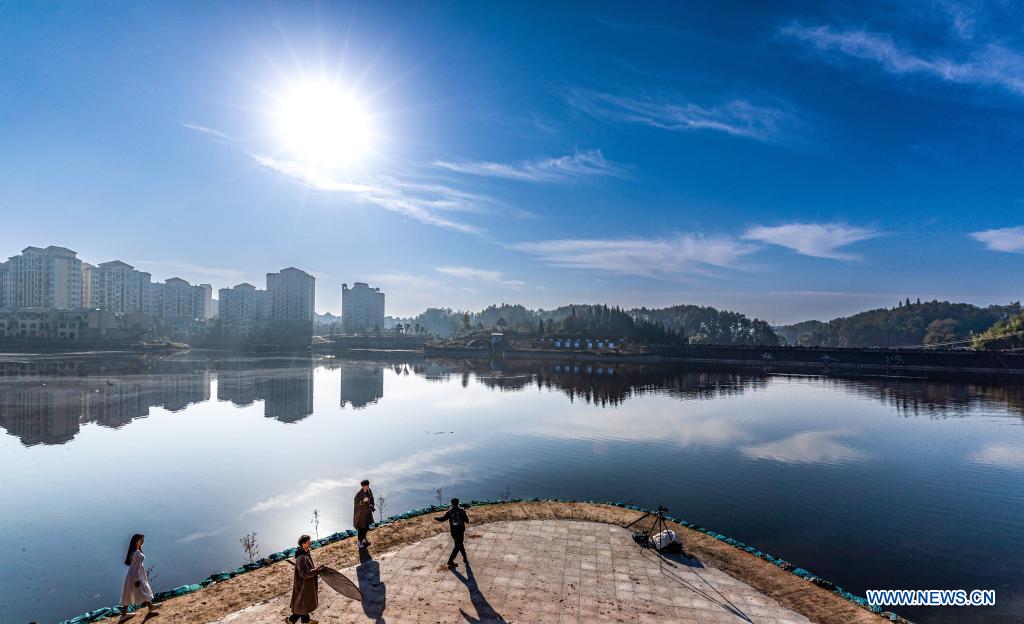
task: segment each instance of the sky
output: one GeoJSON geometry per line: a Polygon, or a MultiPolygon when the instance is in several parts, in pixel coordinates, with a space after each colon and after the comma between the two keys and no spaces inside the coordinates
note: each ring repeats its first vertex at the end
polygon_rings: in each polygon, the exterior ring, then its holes
{"type": "Polygon", "coordinates": [[[176,276],[222,288],[245,282],[263,287],[266,273],[293,265],[317,276],[317,311],[339,313],[341,284],[364,280],[386,292],[388,314],[406,317],[431,306],[474,309],[502,301],[546,308],[572,303],[662,306],[687,303],[729,308],[775,323],[841,316],[918,297],[988,304],[1020,300],[1024,257],[1024,6],[1013,2],[690,3],[224,2],[0,2],[0,258],[14,255],[27,245],[69,247],[90,263],[121,259],[161,280],[176,276]]]}

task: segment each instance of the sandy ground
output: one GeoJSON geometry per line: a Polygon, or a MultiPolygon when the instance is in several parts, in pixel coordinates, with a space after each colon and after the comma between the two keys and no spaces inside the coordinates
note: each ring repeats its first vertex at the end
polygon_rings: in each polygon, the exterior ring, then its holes
{"type": "MultiPolygon", "coordinates": [[[[784,607],[803,615],[812,621],[827,624],[877,623],[888,620],[870,612],[769,563],[699,532],[668,523],[683,539],[686,550],[703,564],[721,571],[755,589],[784,607]]],[[[251,606],[264,602],[291,590],[293,568],[288,562],[281,562],[214,585],[199,592],[169,600],[159,605],[159,616],[148,620],[152,624],[212,622],[251,606]]],[[[581,520],[625,526],[639,517],[642,513],[605,505],[585,503],[526,502],[476,507],[470,509],[475,528],[483,523],[516,520],[561,519],[581,520]]],[[[370,532],[373,554],[382,554],[439,534],[447,530],[445,525],[434,522],[430,514],[379,528],[370,532]]],[[[360,563],[355,539],[347,539],[314,551],[316,562],[338,569],[349,568],[360,563]]],[[[122,621],[138,624],[144,620],[144,611],[122,621]]]]}

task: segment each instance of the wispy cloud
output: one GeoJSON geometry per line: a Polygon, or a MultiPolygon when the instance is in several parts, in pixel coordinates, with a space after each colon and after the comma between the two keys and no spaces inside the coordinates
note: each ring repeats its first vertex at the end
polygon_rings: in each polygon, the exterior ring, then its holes
{"type": "Polygon", "coordinates": [[[262,166],[288,177],[313,190],[341,194],[361,203],[372,205],[403,215],[429,225],[469,234],[476,234],[482,231],[476,226],[439,215],[438,212],[479,212],[484,209],[478,197],[443,185],[404,184],[392,178],[380,177],[368,183],[339,180],[327,173],[301,163],[278,159],[258,154],[249,155],[262,166]]]}
{"type": "Polygon", "coordinates": [[[673,238],[651,239],[564,239],[514,244],[511,248],[534,255],[555,266],[576,269],[597,270],[612,273],[652,277],[692,273],[706,273],[709,267],[735,268],[742,256],[754,252],[757,247],[723,236],[708,237],[692,235],[681,235],[673,238]]]}
{"type": "MultiPolygon", "coordinates": [[[[407,487],[411,485],[410,477],[427,473],[433,476],[452,476],[458,474],[460,468],[452,458],[463,456],[473,445],[466,443],[461,443],[439,448],[423,450],[394,461],[386,462],[373,469],[352,472],[369,475],[376,482],[403,482],[407,487]]],[[[320,479],[299,484],[289,491],[260,501],[251,506],[245,513],[255,513],[287,508],[310,501],[340,488],[356,488],[360,480],[353,478],[344,479],[320,479]]],[[[392,487],[387,491],[393,495],[402,489],[398,487],[392,487]]]]}
{"type": "Polygon", "coordinates": [[[233,138],[223,132],[210,127],[195,123],[186,121],[180,123],[184,127],[200,133],[212,136],[224,142],[228,142],[233,140],[233,138]]]}
{"type": "Polygon", "coordinates": [[[1006,443],[990,443],[968,456],[969,460],[975,463],[1001,468],[1024,469],[1024,446],[1014,445],[1006,443]]]}
{"type": "Polygon", "coordinates": [[[742,239],[757,241],[785,247],[807,256],[840,260],[858,260],[859,256],[842,252],[840,249],[854,243],[878,237],[881,233],[872,229],[847,225],[839,223],[820,224],[806,223],[791,223],[777,226],[758,226],[748,229],[743,235],[742,239]]]}
{"type": "MultiPolygon", "coordinates": [[[[908,44],[897,42],[891,35],[862,29],[841,29],[828,25],[809,26],[795,21],[779,29],[779,35],[811,46],[819,52],[835,54],[877,64],[883,71],[895,75],[920,75],[952,83],[1002,88],[1017,95],[1024,95],[1024,53],[997,41],[983,42],[974,41],[956,50],[944,48],[941,54],[916,50],[908,44]]],[[[952,16],[953,26],[961,40],[971,39],[973,24],[964,14],[958,13],[952,16]]]]}
{"type": "Polygon", "coordinates": [[[1024,253],[1024,226],[1018,226],[998,229],[993,229],[971,233],[970,236],[976,240],[984,244],[989,250],[1014,253],[1024,253]]]}
{"type": "Polygon", "coordinates": [[[807,431],[794,434],[782,440],[741,447],[741,452],[748,457],[790,464],[838,464],[858,461],[868,458],[867,454],[842,442],[842,438],[846,432],[840,431],[807,431]]]}
{"type": "Polygon", "coordinates": [[[533,182],[554,182],[589,176],[624,176],[626,172],[618,166],[607,161],[600,150],[576,151],[574,154],[555,158],[547,158],[511,163],[503,163],[483,161],[473,162],[433,161],[433,166],[463,174],[533,182]]]}
{"type": "Polygon", "coordinates": [[[525,286],[526,282],[520,280],[508,279],[502,272],[465,266],[442,266],[435,269],[440,273],[461,279],[476,282],[515,289],[525,286]]]}
{"type": "MultiPolygon", "coordinates": [[[[161,269],[166,272],[184,276],[188,281],[211,282],[224,282],[237,283],[244,280],[249,274],[245,271],[227,268],[209,266],[177,261],[133,259],[128,262],[141,270],[152,272],[154,267],[161,269]]],[[[154,276],[155,281],[163,281],[160,277],[154,276]]]]}
{"type": "Polygon", "coordinates": [[[711,105],[701,105],[678,95],[656,95],[640,92],[629,95],[619,95],[575,88],[566,95],[567,102],[577,110],[596,118],[618,122],[637,123],[671,131],[715,131],[764,142],[787,143],[801,143],[808,125],[788,106],[781,102],[772,104],[756,103],[747,99],[737,98],[711,105]]]}

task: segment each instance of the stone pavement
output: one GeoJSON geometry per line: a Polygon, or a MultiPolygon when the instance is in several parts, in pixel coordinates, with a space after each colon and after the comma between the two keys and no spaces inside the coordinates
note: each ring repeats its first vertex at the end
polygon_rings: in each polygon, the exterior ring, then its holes
{"type": "MultiPolygon", "coordinates": [[[[434,536],[341,571],[360,586],[364,596],[363,604],[346,599],[320,583],[320,607],[313,616],[322,624],[366,622],[393,623],[546,623],[635,622],[696,624],[734,622],[761,624],[807,623],[811,621],[722,572],[685,557],[661,560],[657,553],[637,547],[629,531],[619,526],[571,520],[528,520],[490,523],[468,529],[466,542],[470,566],[457,559],[459,566],[453,570],[443,567],[452,546],[449,535],[434,536]]],[[[289,613],[290,591],[222,618],[217,624],[280,624],[289,613]]]]}

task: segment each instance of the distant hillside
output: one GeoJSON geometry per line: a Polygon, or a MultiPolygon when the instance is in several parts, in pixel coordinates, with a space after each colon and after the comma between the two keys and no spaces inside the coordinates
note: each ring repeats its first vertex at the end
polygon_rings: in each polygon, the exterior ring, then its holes
{"type": "Polygon", "coordinates": [[[1019,303],[1002,306],[979,307],[971,304],[935,301],[912,303],[909,299],[896,307],[872,310],[826,322],[810,321],[774,328],[789,344],[804,346],[851,347],[888,347],[924,344],[939,344],[968,339],[987,330],[997,322],[1022,311],[1019,303]]]}

